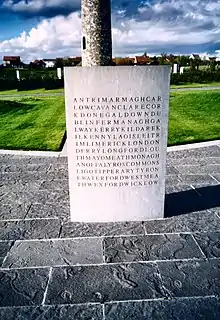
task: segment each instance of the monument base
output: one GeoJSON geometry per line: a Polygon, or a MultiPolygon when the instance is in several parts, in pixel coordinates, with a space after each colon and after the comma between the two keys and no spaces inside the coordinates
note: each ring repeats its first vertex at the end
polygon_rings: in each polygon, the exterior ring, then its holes
{"type": "Polygon", "coordinates": [[[170,66],[105,67],[79,68],[65,68],[65,90],[67,134],[67,145],[69,177],[71,221],[86,222],[145,221],[143,220],[163,218],[165,189],[165,174],[168,122],[169,91],[170,79],[170,66]]]}

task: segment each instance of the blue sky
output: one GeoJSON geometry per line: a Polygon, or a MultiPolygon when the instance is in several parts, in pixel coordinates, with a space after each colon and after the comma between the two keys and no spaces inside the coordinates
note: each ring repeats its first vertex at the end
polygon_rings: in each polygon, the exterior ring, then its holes
{"type": "MultiPolygon", "coordinates": [[[[198,53],[205,53],[216,56],[220,56],[220,0],[112,0],[112,23],[113,45],[113,55],[122,56],[140,54],[147,52],[151,54],[159,54],[163,52],[179,54],[198,53]]],[[[20,55],[24,62],[39,58],[44,58],[80,55],[81,29],[80,11],[81,1],[77,0],[0,0],[0,61],[3,55],[20,55]]]]}

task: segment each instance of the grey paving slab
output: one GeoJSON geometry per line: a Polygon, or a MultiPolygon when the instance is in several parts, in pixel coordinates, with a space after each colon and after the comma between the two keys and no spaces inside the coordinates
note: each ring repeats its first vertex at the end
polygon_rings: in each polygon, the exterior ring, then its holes
{"type": "Polygon", "coordinates": [[[106,223],[101,224],[97,223],[75,223],[67,221],[63,223],[62,230],[60,236],[62,238],[84,237],[99,236],[104,236],[125,235],[136,234],[136,235],[140,234],[144,235],[144,227],[142,222],[128,222],[106,223]]]}
{"type": "Polygon", "coordinates": [[[165,193],[167,194],[178,193],[186,191],[189,191],[189,194],[195,194],[195,198],[197,195],[196,196],[195,192],[190,185],[182,183],[183,184],[169,185],[170,184],[165,185],[165,193]]]}
{"type": "Polygon", "coordinates": [[[18,181],[16,182],[12,181],[7,181],[7,183],[5,183],[0,186],[0,190],[1,194],[13,192],[35,192],[39,190],[41,181],[37,181],[26,182],[18,181]]]}
{"type": "Polygon", "coordinates": [[[214,297],[208,297],[206,298],[199,298],[179,299],[175,300],[155,301],[126,302],[118,303],[109,303],[105,304],[105,320],[119,320],[123,319],[130,320],[173,320],[171,319],[180,320],[216,320],[220,319],[220,303],[218,299],[214,297]]]}
{"type": "Polygon", "coordinates": [[[220,275],[220,259],[212,259],[208,260],[201,260],[195,261],[191,260],[179,262],[172,261],[160,262],[157,263],[161,274],[163,284],[170,296],[171,297],[189,297],[202,296],[219,295],[220,291],[220,283],[219,279],[220,275]]]}
{"type": "Polygon", "coordinates": [[[9,164],[2,165],[0,171],[3,173],[16,173],[25,171],[36,172],[41,172],[46,174],[47,172],[50,168],[50,163],[44,164],[33,164],[27,163],[26,165],[17,163],[16,164],[12,164],[8,165],[9,164]]]}
{"type": "MultiPolygon", "coordinates": [[[[102,240],[97,238],[90,238],[84,239],[65,240],[43,241],[17,241],[11,250],[3,264],[3,267],[8,268],[32,267],[51,266],[55,266],[85,264],[98,264],[103,263],[102,248],[102,240]]],[[[1,242],[0,247],[1,249],[1,242]]]]}
{"type": "Polygon", "coordinates": [[[192,165],[203,165],[201,166],[212,164],[220,164],[220,156],[216,157],[203,157],[205,158],[197,157],[191,157],[174,159],[170,159],[170,163],[175,167],[176,166],[182,166],[187,165],[185,166],[192,165]]]}
{"type": "Polygon", "coordinates": [[[180,166],[176,166],[177,170],[182,174],[218,174],[220,171],[220,164],[211,164],[209,165],[203,165],[205,166],[198,165],[180,166]]]}
{"type": "Polygon", "coordinates": [[[68,179],[68,172],[67,165],[63,166],[65,167],[53,167],[49,170],[47,174],[48,178],[53,179],[68,179]]]}
{"type": "Polygon", "coordinates": [[[42,269],[31,269],[9,270],[0,270],[0,284],[1,282],[0,291],[0,307],[13,306],[18,306],[39,305],[42,303],[44,294],[48,280],[49,273],[49,269],[46,268],[42,269]]]}
{"type": "Polygon", "coordinates": [[[12,181],[16,182],[23,181],[28,182],[38,180],[44,180],[45,178],[46,173],[36,171],[35,173],[34,171],[26,172],[25,170],[21,172],[8,173],[0,173],[0,180],[1,182],[8,181],[12,181]]]}
{"type": "Polygon", "coordinates": [[[164,293],[159,274],[156,265],[152,263],[140,263],[138,264],[109,265],[95,266],[73,267],[55,268],[53,269],[52,278],[49,285],[48,292],[46,300],[46,304],[58,304],[79,303],[115,301],[137,299],[144,299],[162,297],[164,293]]]}
{"type": "Polygon", "coordinates": [[[13,319],[20,320],[103,320],[102,304],[99,304],[88,305],[73,305],[51,306],[24,307],[0,308],[0,319],[7,320],[15,320],[13,319]]]}
{"type": "Polygon", "coordinates": [[[182,174],[181,177],[182,181],[186,184],[191,185],[215,185],[218,183],[212,177],[207,174],[206,175],[198,174],[197,175],[193,174],[188,175],[186,174],[182,174]]]}
{"type": "Polygon", "coordinates": [[[5,257],[11,248],[14,243],[14,241],[0,241],[0,257],[5,257]]]}
{"type": "Polygon", "coordinates": [[[32,220],[14,221],[6,222],[0,221],[0,240],[12,240],[33,239],[41,239],[58,238],[61,226],[61,222],[57,219],[43,219],[41,220],[32,220]]]}
{"type": "Polygon", "coordinates": [[[220,184],[220,173],[218,174],[214,174],[212,175],[220,184]]]}
{"type": "Polygon", "coordinates": [[[161,220],[148,221],[144,223],[147,234],[158,233],[172,233],[197,232],[220,231],[220,220],[214,212],[201,211],[199,212],[195,212],[181,215],[170,218],[168,218],[161,220]]]}
{"type": "Polygon", "coordinates": [[[69,188],[69,183],[68,179],[57,179],[53,180],[49,180],[43,181],[40,187],[40,190],[46,190],[44,189],[53,190],[68,190],[69,188]]]}
{"type": "Polygon", "coordinates": [[[213,258],[215,257],[220,258],[220,232],[209,232],[207,233],[198,233],[194,235],[195,238],[197,242],[208,259],[209,258],[213,258]]]}
{"type": "Polygon", "coordinates": [[[6,205],[11,203],[18,202],[40,203],[44,204],[48,203],[52,203],[69,202],[69,191],[67,190],[57,190],[59,191],[52,190],[54,191],[47,190],[31,191],[33,190],[17,191],[13,191],[12,189],[12,191],[5,193],[1,195],[1,202],[6,205]]]}
{"type": "Polygon", "coordinates": [[[28,212],[26,216],[26,218],[30,218],[34,219],[39,218],[52,218],[69,219],[70,217],[70,207],[69,203],[61,203],[57,204],[53,203],[49,203],[45,204],[36,203],[31,205],[28,212]]]}
{"type": "Polygon", "coordinates": [[[13,202],[11,203],[5,204],[1,203],[0,210],[0,220],[21,219],[23,219],[26,215],[30,207],[31,203],[25,203],[13,202]]]}
{"type": "Polygon", "coordinates": [[[168,165],[167,167],[166,165],[166,175],[175,175],[179,174],[179,171],[173,166],[168,165]]]}
{"type": "Polygon", "coordinates": [[[191,235],[183,234],[172,234],[168,235],[152,235],[133,237],[126,237],[110,238],[104,239],[104,249],[105,261],[108,263],[118,262],[141,261],[166,260],[173,259],[183,259],[200,258],[204,258],[199,248],[195,242],[191,235]]]}
{"type": "Polygon", "coordinates": [[[217,217],[219,217],[220,219],[220,206],[219,206],[209,209],[209,211],[217,215],[217,217]]]}
{"type": "Polygon", "coordinates": [[[52,204],[59,203],[57,204],[65,202],[69,203],[69,190],[56,190],[58,191],[52,190],[54,191],[46,190],[39,190],[38,192],[34,194],[33,203],[39,203],[43,204],[52,203],[52,204]]]}
{"type": "Polygon", "coordinates": [[[176,159],[181,159],[196,158],[200,159],[212,157],[220,157],[220,149],[216,144],[215,146],[211,146],[202,148],[192,149],[180,150],[178,151],[168,152],[167,157],[168,162],[170,160],[172,161],[176,159]]]}
{"type": "Polygon", "coordinates": [[[181,175],[167,175],[165,180],[165,184],[166,186],[170,186],[170,185],[172,186],[184,184],[181,178],[181,175]]]}

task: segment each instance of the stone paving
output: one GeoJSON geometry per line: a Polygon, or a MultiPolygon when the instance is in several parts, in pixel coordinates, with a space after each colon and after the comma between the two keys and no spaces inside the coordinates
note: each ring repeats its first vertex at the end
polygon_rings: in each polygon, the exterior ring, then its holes
{"type": "Polygon", "coordinates": [[[145,222],[138,222],[99,224],[73,223],[69,222],[69,205],[67,157],[37,157],[6,155],[0,155],[0,267],[0,319],[7,320],[11,319],[28,320],[51,319],[55,320],[78,319],[88,320],[143,319],[177,319],[220,319],[220,145],[210,147],[172,152],[168,152],[166,187],[165,219],[145,222]]]}

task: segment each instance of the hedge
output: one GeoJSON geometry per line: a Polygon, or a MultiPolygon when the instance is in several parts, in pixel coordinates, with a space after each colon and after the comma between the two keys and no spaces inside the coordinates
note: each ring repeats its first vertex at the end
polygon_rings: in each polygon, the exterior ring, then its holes
{"type": "Polygon", "coordinates": [[[50,79],[44,80],[40,79],[22,80],[21,81],[15,80],[1,80],[0,78],[0,91],[17,89],[18,91],[22,91],[39,89],[44,88],[48,90],[63,88],[64,86],[64,82],[63,80],[55,79],[50,79]]]}
{"type": "MultiPolygon", "coordinates": [[[[16,69],[2,68],[0,70],[0,91],[7,90],[15,89],[22,90],[30,90],[42,88],[48,89],[54,89],[63,88],[65,81],[57,79],[56,70],[21,70],[21,81],[16,80],[16,69]]],[[[212,71],[194,71],[190,70],[181,74],[171,74],[171,84],[177,85],[187,83],[199,83],[220,82],[220,70],[212,71]]]]}
{"type": "Polygon", "coordinates": [[[185,72],[182,74],[172,74],[171,77],[171,84],[177,85],[187,83],[203,83],[216,82],[220,82],[220,71],[212,71],[214,72],[208,71],[187,71],[189,72],[185,72]]]}

